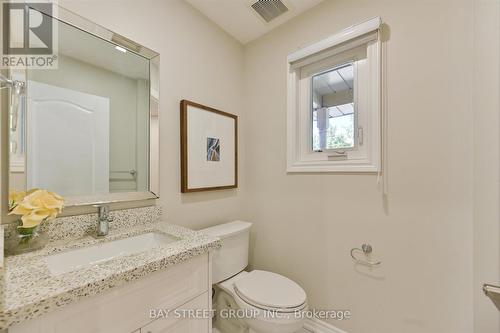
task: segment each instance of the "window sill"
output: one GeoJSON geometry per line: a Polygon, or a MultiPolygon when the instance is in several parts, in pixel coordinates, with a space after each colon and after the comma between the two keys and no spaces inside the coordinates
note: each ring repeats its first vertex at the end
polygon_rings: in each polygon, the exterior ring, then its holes
{"type": "Polygon", "coordinates": [[[380,167],[365,160],[363,161],[355,161],[357,162],[352,161],[298,161],[292,162],[287,165],[287,173],[376,173],[380,171],[380,167]]]}

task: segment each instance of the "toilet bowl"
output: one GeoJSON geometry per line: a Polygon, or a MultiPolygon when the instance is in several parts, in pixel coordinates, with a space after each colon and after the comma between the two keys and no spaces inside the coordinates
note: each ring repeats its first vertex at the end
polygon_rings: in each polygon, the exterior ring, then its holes
{"type": "Polygon", "coordinates": [[[291,280],[278,274],[265,271],[255,270],[250,272],[243,271],[236,276],[230,279],[218,284],[218,286],[232,296],[235,302],[245,315],[244,320],[250,328],[250,332],[261,333],[287,333],[296,332],[303,327],[302,312],[307,309],[306,294],[300,286],[291,280]]]}
{"type": "Polygon", "coordinates": [[[273,272],[258,270],[248,272],[243,270],[248,265],[248,258],[249,230],[252,223],[237,221],[209,228],[200,231],[222,239],[223,245],[221,249],[216,251],[213,256],[213,282],[219,291],[226,294],[217,296],[214,307],[218,312],[215,326],[223,333],[233,333],[224,331],[224,327],[240,327],[242,322],[247,325],[250,333],[293,333],[299,331],[303,326],[303,311],[307,310],[307,299],[305,291],[296,283],[288,278],[273,272]],[[223,322],[225,320],[232,321],[231,323],[223,322]],[[238,307],[234,310],[234,302],[238,307]],[[232,301],[228,302],[228,296],[232,301]]]}

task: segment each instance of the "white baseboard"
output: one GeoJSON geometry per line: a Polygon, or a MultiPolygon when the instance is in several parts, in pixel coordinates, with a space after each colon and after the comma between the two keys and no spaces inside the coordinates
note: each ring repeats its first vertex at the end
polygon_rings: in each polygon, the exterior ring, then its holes
{"type": "Polygon", "coordinates": [[[316,319],[308,319],[305,321],[304,328],[307,330],[313,333],[347,333],[345,331],[335,327],[323,321],[316,319]]]}

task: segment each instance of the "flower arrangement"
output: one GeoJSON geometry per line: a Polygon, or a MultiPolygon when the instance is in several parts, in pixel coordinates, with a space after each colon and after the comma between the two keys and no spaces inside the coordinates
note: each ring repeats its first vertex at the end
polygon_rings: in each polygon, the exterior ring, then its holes
{"type": "Polygon", "coordinates": [[[33,237],[37,235],[37,230],[41,223],[56,218],[61,212],[64,205],[64,199],[55,193],[39,189],[32,189],[28,191],[11,191],[9,194],[9,215],[20,215],[21,217],[17,228],[19,239],[18,245],[27,244],[33,237]]]}

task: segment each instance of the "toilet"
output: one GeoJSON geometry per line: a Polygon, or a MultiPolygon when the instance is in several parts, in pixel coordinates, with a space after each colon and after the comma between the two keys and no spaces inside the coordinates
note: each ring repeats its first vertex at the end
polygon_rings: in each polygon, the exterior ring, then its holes
{"type": "Polygon", "coordinates": [[[260,270],[244,271],[248,264],[249,239],[251,223],[240,221],[235,221],[214,226],[200,231],[206,234],[220,238],[223,243],[222,248],[214,252],[213,259],[212,278],[215,292],[214,299],[214,306],[216,310],[215,327],[223,333],[292,333],[299,331],[303,326],[303,311],[307,310],[307,300],[305,291],[296,283],[286,277],[272,272],[260,270]]]}

